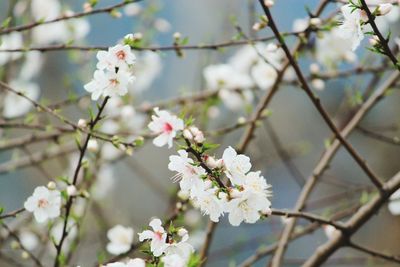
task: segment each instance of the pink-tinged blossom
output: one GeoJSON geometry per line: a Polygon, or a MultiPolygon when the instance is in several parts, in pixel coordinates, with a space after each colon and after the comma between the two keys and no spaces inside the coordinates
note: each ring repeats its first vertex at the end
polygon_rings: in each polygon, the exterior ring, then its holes
{"type": "Polygon", "coordinates": [[[190,191],[194,187],[202,183],[201,176],[206,175],[206,171],[200,166],[193,166],[194,163],[192,159],[188,157],[188,153],[184,150],[178,150],[179,156],[175,155],[171,155],[169,158],[171,162],[167,165],[169,170],[179,172],[173,179],[179,181],[180,186],[181,190],[186,191],[190,191]]]}
{"type": "Polygon", "coordinates": [[[101,96],[117,96],[117,95],[121,96],[125,95],[128,91],[128,85],[134,81],[134,76],[124,70],[120,70],[117,72],[110,71],[96,70],[94,73],[94,77],[92,81],[88,83],[84,86],[85,90],[92,93],[91,100],[97,100],[101,96]]]}
{"type": "Polygon", "coordinates": [[[167,111],[163,110],[159,110],[159,108],[154,108],[155,115],[152,115],[152,120],[148,126],[153,133],[159,135],[153,140],[153,144],[159,147],[161,147],[167,144],[170,149],[173,144],[173,140],[176,136],[178,131],[184,130],[184,122],[180,119],[174,115],[172,115],[167,111]]]}
{"type": "Polygon", "coordinates": [[[123,69],[125,70],[135,63],[136,58],[134,54],[133,54],[129,45],[122,45],[118,44],[118,45],[109,48],[108,51],[99,51],[97,54],[98,63],[97,64],[97,69],[102,70],[107,69],[111,71],[115,71],[115,68],[123,69]]]}
{"type": "Polygon", "coordinates": [[[166,239],[167,241],[167,234],[163,227],[162,228],[162,223],[160,219],[156,218],[149,223],[149,225],[153,230],[154,231],[148,230],[146,230],[138,234],[139,236],[139,241],[142,242],[145,240],[149,240],[151,241],[150,245],[150,249],[154,256],[158,257],[162,255],[164,252],[167,246],[166,239]]]}
{"type": "Polygon", "coordinates": [[[60,216],[61,202],[61,193],[57,190],[50,190],[44,186],[40,186],[34,189],[33,195],[26,200],[24,204],[24,208],[28,211],[33,213],[35,218],[37,222],[42,223],[50,219],[60,216]]]}

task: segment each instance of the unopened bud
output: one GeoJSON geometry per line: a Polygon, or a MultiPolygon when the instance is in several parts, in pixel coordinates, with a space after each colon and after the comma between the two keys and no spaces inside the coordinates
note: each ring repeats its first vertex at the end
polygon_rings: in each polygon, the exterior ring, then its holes
{"type": "Polygon", "coordinates": [[[78,122],[78,127],[83,128],[87,127],[87,121],[84,119],[79,119],[78,122]]]}
{"type": "Polygon", "coordinates": [[[69,185],[66,189],[67,195],[70,196],[76,196],[77,194],[77,190],[75,186],[73,185],[69,185]]]}
{"type": "Polygon", "coordinates": [[[24,259],[28,259],[30,257],[28,252],[27,251],[23,251],[21,254],[21,258],[24,259]]]}
{"type": "Polygon", "coordinates": [[[198,143],[203,143],[205,140],[204,134],[201,132],[200,132],[196,134],[194,138],[195,142],[198,143]]]}
{"type": "Polygon", "coordinates": [[[47,184],[47,188],[50,190],[55,190],[56,188],[56,183],[52,181],[51,181],[47,184]]]}
{"type": "Polygon", "coordinates": [[[375,35],[373,35],[370,39],[369,37],[369,42],[371,46],[375,46],[379,44],[379,37],[375,35]]]}
{"type": "Polygon", "coordinates": [[[187,191],[180,190],[177,194],[177,195],[180,199],[184,201],[188,199],[189,199],[189,192],[187,191]]]}
{"type": "Polygon", "coordinates": [[[309,68],[310,68],[310,72],[313,74],[318,74],[320,72],[320,68],[318,64],[314,63],[312,63],[309,68]]]}
{"type": "Polygon", "coordinates": [[[139,32],[136,33],[135,33],[132,35],[132,39],[136,41],[138,41],[142,39],[143,38],[143,34],[139,32]]]}
{"type": "Polygon", "coordinates": [[[188,234],[188,231],[184,228],[180,228],[177,233],[178,233],[179,236],[182,237],[188,234]]]}
{"type": "Polygon", "coordinates": [[[93,153],[99,152],[98,151],[99,149],[98,142],[95,140],[92,139],[88,141],[87,150],[93,153]]]}
{"type": "Polygon", "coordinates": [[[191,140],[193,139],[193,136],[190,130],[188,129],[184,129],[183,134],[183,135],[186,139],[191,140]]]}
{"type": "Polygon", "coordinates": [[[264,0],[264,5],[267,7],[272,7],[274,5],[274,1],[272,0],[264,0]]]}
{"type": "Polygon", "coordinates": [[[386,4],[380,4],[377,9],[377,15],[379,16],[383,16],[389,13],[392,9],[393,5],[389,3],[384,3],[386,4]]]}
{"type": "Polygon", "coordinates": [[[321,25],[322,22],[320,18],[311,18],[310,21],[310,25],[314,26],[318,26],[321,25]]]}
{"type": "Polygon", "coordinates": [[[325,82],[321,79],[313,79],[311,82],[312,85],[315,89],[320,91],[324,89],[325,87],[325,82]]]}
{"type": "Polygon", "coordinates": [[[177,41],[181,39],[181,33],[177,32],[176,31],[173,35],[173,37],[175,40],[176,41],[177,41]]]}
{"type": "Polygon", "coordinates": [[[93,10],[92,5],[90,3],[86,2],[83,4],[83,9],[85,12],[89,12],[93,10]]]}

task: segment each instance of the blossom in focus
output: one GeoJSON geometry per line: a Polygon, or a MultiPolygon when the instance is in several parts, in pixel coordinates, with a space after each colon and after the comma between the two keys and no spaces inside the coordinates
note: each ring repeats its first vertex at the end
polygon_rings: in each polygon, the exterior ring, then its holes
{"type": "Polygon", "coordinates": [[[167,111],[163,110],[159,110],[159,108],[154,108],[155,115],[152,115],[152,121],[148,125],[149,128],[153,133],[159,135],[153,140],[153,144],[159,147],[161,147],[167,144],[170,149],[173,144],[173,140],[176,136],[178,131],[184,130],[184,122],[180,119],[174,115],[172,115],[167,111]]]}
{"type": "Polygon", "coordinates": [[[96,70],[94,73],[94,77],[92,81],[88,83],[84,86],[85,90],[92,93],[91,100],[97,100],[101,96],[117,96],[117,95],[121,96],[125,95],[128,91],[128,85],[134,81],[134,76],[127,72],[121,69],[117,72],[110,71],[96,70]]]}
{"type": "Polygon", "coordinates": [[[123,45],[117,44],[117,45],[108,49],[108,51],[99,51],[96,56],[98,60],[97,69],[102,70],[107,69],[111,71],[115,71],[115,68],[123,69],[125,70],[135,63],[136,57],[131,51],[130,45],[123,45]]]}
{"type": "Polygon", "coordinates": [[[353,51],[357,49],[364,37],[364,34],[361,27],[362,17],[361,12],[363,12],[359,9],[353,10],[352,6],[348,4],[341,7],[341,11],[344,19],[342,25],[339,26],[339,32],[341,36],[345,39],[351,40],[351,47],[353,51]]]}
{"type": "Polygon", "coordinates": [[[244,155],[240,154],[238,155],[236,151],[231,147],[227,147],[224,151],[222,158],[225,168],[225,173],[234,185],[241,185],[244,183],[245,179],[246,173],[250,171],[251,167],[250,158],[244,155]]]}
{"type": "Polygon", "coordinates": [[[154,231],[148,230],[146,230],[138,234],[139,236],[139,241],[142,242],[145,240],[151,240],[150,247],[150,249],[154,256],[158,257],[162,255],[164,252],[167,246],[166,239],[167,241],[167,234],[163,227],[162,228],[162,223],[160,219],[156,218],[149,223],[149,225],[153,230],[154,231]]]}
{"type": "Polygon", "coordinates": [[[175,155],[171,155],[169,158],[171,162],[167,165],[169,170],[178,172],[178,174],[174,176],[173,180],[179,180],[181,190],[190,192],[191,188],[198,186],[201,182],[202,184],[201,176],[206,174],[206,171],[200,166],[193,166],[194,163],[192,159],[188,157],[188,153],[184,150],[178,150],[179,156],[175,155]]]}
{"type": "Polygon", "coordinates": [[[170,255],[178,255],[182,258],[187,260],[190,256],[190,255],[194,250],[193,246],[187,242],[189,238],[188,232],[186,229],[182,228],[178,230],[178,235],[180,239],[179,241],[174,240],[170,240],[170,241],[165,249],[165,253],[167,256],[170,255]]]}
{"type": "Polygon", "coordinates": [[[117,225],[107,231],[107,236],[110,241],[107,245],[107,251],[112,254],[117,255],[127,252],[130,248],[133,242],[134,233],[133,229],[129,227],[125,227],[121,225],[117,225]]]}
{"type": "Polygon", "coordinates": [[[24,207],[27,211],[32,212],[37,222],[41,223],[45,222],[49,219],[55,218],[60,216],[61,202],[61,195],[60,191],[56,190],[50,190],[44,186],[36,187],[32,195],[24,202],[24,207]]]}

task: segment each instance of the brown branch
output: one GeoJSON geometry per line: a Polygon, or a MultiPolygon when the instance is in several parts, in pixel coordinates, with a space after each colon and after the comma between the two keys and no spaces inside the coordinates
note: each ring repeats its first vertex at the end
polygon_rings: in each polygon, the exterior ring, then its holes
{"type": "Polygon", "coordinates": [[[23,25],[1,29],[0,30],[0,35],[9,34],[7,33],[16,32],[20,32],[32,29],[33,28],[38,26],[66,20],[83,17],[96,14],[105,13],[109,13],[113,11],[113,10],[135,2],[142,1],[140,0],[125,0],[117,4],[102,8],[90,10],[91,11],[82,12],[67,16],[68,15],[64,15],[54,19],[45,21],[38,21],[23,25]]]}
{"type": "Polygon", "coordinates": [[[400,71],[400,65],[394,54],[392,52],[388,44],[388,40],[385,39],[382,34],[379,30],[375,22],[375,15],[373,15],[369,9],[368,5],[366,4],[365,0],[361,0],[358,2],[360,2],[362,6],[362,11],[363,9],[366,13],[368,17],[368,22],[371,26],[375,34],[379,39],[379,44],[383,49],[385,53],[390,59],[396,68],[400,71]]]}
{"type": "Polygon", "coordinates": [[[338,249],[349,244],[349,241],[353,234],[357,232],[373,215],[375,215],[382,205],[384,205],[389,198],[391,194],[400,188],[400,172],[387,181],[389,182],[384,183],[382,193],[376,196],[366,204],[361,207],[344,225],[347,228],[345,233],[340,232],[334,236],[327,242],[316,249],[314,254],[303,264],[303,267],[313,267],[320,266],[338,249]]]}
{"type": "Polygon", "coordinates": [[[12,217],[16,217],[16,216],[26,210],[23,208],[19,209],[8,213],[6,214],[0,215],[0,220],[1,220],[12,217]]]}
{"type": "Polygon", "coordinates": [[[355,242],[349,242],[349,246],[357,250],[361,251],[374,257],[380,258],[391,262],[398,263],[399,265],[400,261],[400,257],[399,256],[389,255],[382,253],[378,251],[373,250],[354,243],[355,242]]]}

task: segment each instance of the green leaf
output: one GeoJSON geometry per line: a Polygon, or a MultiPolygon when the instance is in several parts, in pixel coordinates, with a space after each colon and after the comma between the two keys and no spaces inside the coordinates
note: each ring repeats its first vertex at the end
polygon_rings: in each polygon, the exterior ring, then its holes
{"type": "Polygon", "coordinates": [[[12,17],[10,17],[6,18],[2,23],[2,27],[1,25],[2,28],[7,28],[9,25],[12,19],[12,17]]]}
{"type": "Polygon", "coordinates": [[[203,153],[209,150],[215,149],[219,147],[220,146],[219,144],[207,143],[203,143],[202,145],[202,149],[201,152],[203,153]]]}

